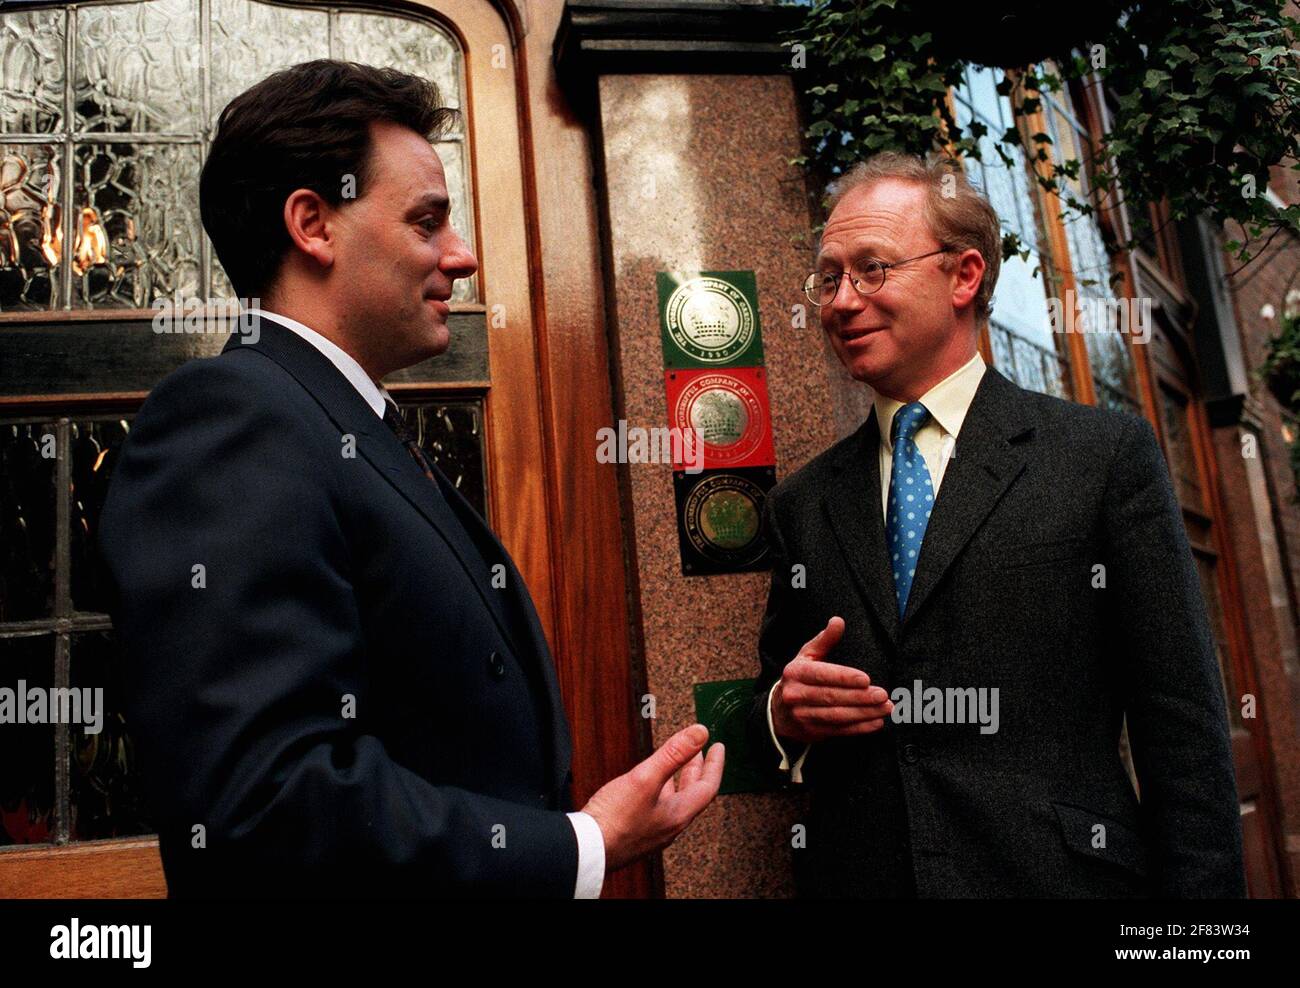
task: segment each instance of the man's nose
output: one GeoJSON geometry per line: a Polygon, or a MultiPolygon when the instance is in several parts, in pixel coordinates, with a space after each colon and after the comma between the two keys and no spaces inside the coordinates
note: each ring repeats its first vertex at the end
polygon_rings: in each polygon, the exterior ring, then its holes
{"type": "Polygon", "coordinates": [[[478,270],[478,262],[474,254],[461,236],[453,231],[451,235],[452,241],[448,250],[443,253],[441,266],[446,273],[454,279],[471,277],[478,270]]]}

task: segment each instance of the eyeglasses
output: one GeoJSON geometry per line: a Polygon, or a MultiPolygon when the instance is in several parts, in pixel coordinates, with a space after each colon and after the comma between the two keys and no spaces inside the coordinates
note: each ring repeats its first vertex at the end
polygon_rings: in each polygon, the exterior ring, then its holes
{"type": "Polygon", "coordinates": [[[804,282],[804,293],[815,306],[820,307],[831,303],[837,294],[841,278],[848,273],[852,285],[861,294],[868,295],[879,291],[885,283],[887,270],[938,254],[951,252],[953,248],[945,246],[937,250],[895,262],[885,262],[868,258],[854,263],[848,272],[833,274],[825,272],[812,272],[804,282]]]}

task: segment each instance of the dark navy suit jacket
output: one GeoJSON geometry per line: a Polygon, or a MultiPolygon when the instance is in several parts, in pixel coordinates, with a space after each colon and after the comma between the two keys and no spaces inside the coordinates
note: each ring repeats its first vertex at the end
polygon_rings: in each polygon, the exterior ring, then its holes
{"type": "Polygon", "coordinates": [[[440,473],[435,486],[345,377],[309,343],[265,316],[256,345],[234,335],[220,357],[189,362],[155,388],[136,418],[114,474],[102,521],[101,551],[118,593],[115,622],[123,643],[128,722],[158,826],[163,863],[171,895],[574,895],[578,845],[569,819],[570,739],[550,653],[526,587],[508,555],[480,517],[440,473]],[[493,587],[493,566],[504,566],[506,587],[493,587]]]}

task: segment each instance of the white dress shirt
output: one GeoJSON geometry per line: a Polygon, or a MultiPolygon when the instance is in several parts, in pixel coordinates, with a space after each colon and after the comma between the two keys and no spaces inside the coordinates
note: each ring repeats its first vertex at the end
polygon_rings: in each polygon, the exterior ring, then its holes
{"type": "MultiPolygon", "coordinates": [[[[265,315],[291,330],[318,350],[346,377],[379,418],[383,418],[386,402],[394,401],[384,388],[372,380],[353,357],[333,342],[305,325],[284,315],[264,309],[250,309],[246,312],[251,316],[265,315]]],[[[602,832],[596,820],[588,814],[581,812],[572,812],[567,814],[574,831],[578,847],[578,866],[575,884],[574,898],[599,898],[602,889],[605,870],[605,846],[602,832]]]]}
{"type": "MultiPolygon", "coordinates": [[[[936,499],[947,464],[953,453],[960,430],[986,367],[978,350],[969,361],[933,387],[919,399],[930,414],[913,438],[929,472],[936,499]]],[[[881,479],[881,518],[887,517],[889,481],[892,468],[892,450],[890,439],[894,415],[907,404],[876,392],[873,403],[879,428],[879,475],[881,479]]],[[[802,766],[811,748],[809,744],[792,766],[775,732],[772,717],[772,701],[779,679],[768,693],[768,726],[773,742],[781,756],[780,770],[791,770],[791,782],[802,783],[802,766]]]]}

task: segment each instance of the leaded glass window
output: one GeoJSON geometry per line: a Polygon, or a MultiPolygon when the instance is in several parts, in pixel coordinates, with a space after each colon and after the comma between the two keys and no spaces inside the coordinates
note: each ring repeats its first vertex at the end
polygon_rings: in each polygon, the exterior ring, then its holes
{"type": "Polygon", "coordinates": [[[1027,261],[1016,255],[1002,262],[989,323],[989,333],[995,364],[1004,374],[1025,388],[1062,397],[1071,397],[1068,352],[1052,328],[1047,299],[1055,291],[1046,282],[1051,269],[1039,232],[1035,195],[1024,155],[1018,148],[1010,148],[1010,166],[996,153],[997,138],[1016,125],[1009,99],[996,91],[1001,71],[967,65],[964,83],[953,91],[955,120],[965,130],[976,121],[986,130],[977,139],[982,159],[964,158],[969,180],[987,196],[1001,220],[1004,232],[1014,232],[1031,255],[1027,261]]]}
{"type": "MultiPolygon", "coordinates": [[[[313,58],[333,57],[398,68],[433,79],[448,106],[464,106],[463,55],[451,34],[433,23],[404,16],[332,7],[281,6],[247,0],[135,0],[123,3],[91,3],[0,13],[0,311],[146,309],[160,296],[227,298],[233,293],[202,229],[198,207],[198,176],[217,118],[229,99],[276,70],[313,58]]],[[[453,225],[474,247],[464,122],[434,145],[446,169],[453,225]]],[[[454,300],[476,299],[475,279],[456,281],[454,300]]]]}

